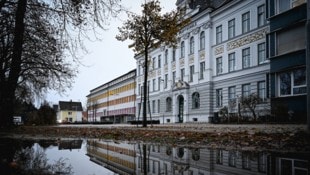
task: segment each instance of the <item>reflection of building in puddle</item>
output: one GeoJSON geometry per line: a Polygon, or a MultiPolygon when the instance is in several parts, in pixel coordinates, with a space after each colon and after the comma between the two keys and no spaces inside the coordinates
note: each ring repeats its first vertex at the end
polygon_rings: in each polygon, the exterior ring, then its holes
{"type": "Polygon", "coordinates": [[[58,148],[59,150],[70,149],[68,150],[77,149],[81,149],[81,146],[83,141],[81,140],[60,140],[58,143],[58,148]]]}
{"type": "MultiPolygon", "coordinates": [[[[220,174],[234,174],[238,175],[249,174],[266,174],[267,158],[267,153],[262,153],[242,152],[236,151],[216,150],[210,149],[188,148],[181,148],[161,147],[154,145],[148,145],[148,151],[146,159],[148,167],[145,169],[149,172],[146,173],[151,175],[160,174],[167,174],[165,175],[176,174],[201,175],[213,173],[220,174]]],[[[137,174],[142,174],[143,170],[141,162],[143,161],[143,155],[137,152],[137,174]]],[[[142,147],[138,145],[137,151],[142,147]]]]}
{"type": "Polygon", "coordinates": [[[133,144],[110,142],[95,140],[88,140],[87,143],[87,154],[90,158],[90,160],[114,172],[121,174],[128,175],[126,174],[131,175],[135,174],[135,148],[133,144]]]}

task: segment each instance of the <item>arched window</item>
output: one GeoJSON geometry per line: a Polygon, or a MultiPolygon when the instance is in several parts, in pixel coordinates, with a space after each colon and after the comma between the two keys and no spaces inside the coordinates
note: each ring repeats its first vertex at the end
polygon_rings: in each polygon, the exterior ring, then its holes
{"type": "Polygon", "coordinates": [[[166,100],[166,111],[172,111],[172,100],[169,96],[166,100]]]}
{"type": "Polygon", "coordinates": [[[201,50],[205,48],[205,33],[203,30],[200,34],[200,45],[199,49],[201,50]]]}
{"type": "Polygon", "coordinates": [[[196,161],[200,160],[200,149],[199,148],[195,148],[191,150],[192,152],[192,158],[195,162],[196,161]]]}
{"type": "Polygon", "coordinates": [[[190,39],[190,54],[194,54],[194,38],[193,35],[190,39]]]}
{"type": "Polygon", "coordinates": [[[181,158],[183,157],[185,152],[184,149],[185,148],[178,148],[177,151],[177,155],[180,159],[181,158]]]}
{"type": "Polygon", "coordinates": [[[192,108],[195,109],[199,108],[200,106],[200,97],[198,92],[194,92],[196,93],[193,93],[192,98],[192,108]]]}
{"type": "Polygon", "coordinates": [[[184,58],[185,56],[185,45],[183,40],[181,43],[181,58],[184,58]]]}

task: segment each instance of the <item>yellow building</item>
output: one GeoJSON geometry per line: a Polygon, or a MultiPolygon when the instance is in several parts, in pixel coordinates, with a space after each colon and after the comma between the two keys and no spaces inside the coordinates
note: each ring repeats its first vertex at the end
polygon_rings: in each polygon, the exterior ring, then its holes
{"type": "Polygon", "coordinates": [[[82,114],[83,110],[81,102],[65,101],[59,101],[58,109],[57,114],[57,122],[60,123],[67,123],[82,122],[82,114]]]}

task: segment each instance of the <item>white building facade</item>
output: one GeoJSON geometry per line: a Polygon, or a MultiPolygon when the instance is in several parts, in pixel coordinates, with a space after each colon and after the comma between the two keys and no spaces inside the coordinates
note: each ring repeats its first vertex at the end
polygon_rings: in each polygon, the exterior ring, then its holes
{"type": "MultiPolygon", "coordinates": [[[[269,62],[266,58],[266,35],[269,30],[268,24],[265,17],[266,11],[265,0],[249,1],[236,0],[206,1],[197,1],[190,3],[184,0],[178,0],[176,5],[182,9],[186,9],[187,16],[191,16],[191,23],[179,32],[179,43],[177,48],[170,48],[166,46],[150,50],[148,79],[149,91],[148,120],[158,120],[162,123],[207,122],[219,112],[223,107],[227,107],[229,113],[234,114],[238,113],[238,98],[244,96],[255,93],[262,99],[263,104],[258,105],[257,109],[265,112],[269,105],[268,93],[269,89],[269,71],[270,67],[269,62]]],[[[142,109],[142,103],[141,98],[144,73],[141,63],[145,60],[143,55],[139,55],[134,58],[137,60],[137,77],[136,81],[137,85],[136,91],[137,97],[137,102],[136,118],[142,119],[142,112],[138,109],[142,109]]],[[[258,112],[258,115],[266,115],[262,112],[258,112]]]]}

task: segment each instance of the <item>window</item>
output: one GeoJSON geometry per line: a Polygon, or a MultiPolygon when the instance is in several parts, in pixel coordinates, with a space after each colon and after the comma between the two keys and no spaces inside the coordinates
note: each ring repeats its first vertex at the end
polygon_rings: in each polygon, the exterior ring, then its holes
{"type": "Polygon", "coordinates": [[[222,57],[220,57],[216,59],[216,71],[217,75],[221,74],[222,72],[222,57]]]}
{"type": "Polygon", "coordinates": [[[185,45],[183,40],[181,43],[181,58],[184,58],[185,56],[185,45]]]}
{"type": "Polygon", "coordinates": [[[141,86],[142,85],[138,84],[138,95],[140,95],[141,91],[141,86]]]}
{"type": "Polygon", "coordinates": [[[287,175],[285,174],[294,175],[306,175],[310,172],[308,170],[309,162],[306,160],[301,160],[285,158],[281,158],[278,160],[279,164],[278,171],[280,171],[276,174],[287,175]]]}
{"type": "Polygon", "coordinates": [[[249,31],[250,29],[250,12],[248,12],[243,14],[242,15],[242,33],[245,33],[249,31]]]}
{"type": "Polygon", "coordinates": [[[189,50],[190,54],[194,54],[194,37],[191,37],[190,40],[190,45],[189,43],[190,47],[189,49],[191,50],[189,50]]]}
{"type": "Polygon", "coordinates": [[[185,69],[183,67],[181,70],[181,81],[184,81],[185,71],[185,69]]]}
{"type": "Polygon", "coordinates": [[[292,71],[280,73],[279,76],[279,80],[280,96],[286,96],[293,95],[306,94],[306,68],[301,68],[292,71]]]}
{"type": "Polygon", "coordinates": [[[221,25],[217,27],[216,28],[216,44],[218,44],[222,42],[222,25],[221,25]]]}
{"type": "Polygon", "coordinates": [[[306,42],[305,37],[306,39],[305,31],[306,31],[304,26],[301,26],[293,28],[292,29],[276,33],[277,37],[277,42],[276,46],[277,50],[277,54],[280,55],[288,53],[295,51],[301,50],[306,48],[306,42]]]}
{"type": "Polygon", "coordinates": [[[242,155],[242,168],[245,169],[249,169],[247,170],[251,169],[251,159],[250,158],[251,154],[248,152],[243,152],[242,155]]]}
{"type": "Polygon", "coordinates": [[[152,68],[155,69],[156,67],[156,58],[154,56],[152,59],[152,68]]]}
{"type": "Polygon", "coordinates": [[[157,103],[157,108],[159,114],[160,112],[160,100],[158,98],[157,103]]]}
{"type": "Polygon", "coordinates": [[[229,166],[234,167],[236,166],[236,152],[234,151],[229,151],[229,155],[228,160],[229,158],[228,162],[229,160],[229,166]]]}
{"type": "Polygon", "coordinates": [[[258,63],[261,64],[265,63],[266,59],[266,58],[265,43],[261,43],[260,45],[259,43],[257,47],[258,51],[258,63]]]}
{"type": "Polygon", "coordinates": [[[200,62],[200,72],[199,79],[204,79],[205,63],[206,62],[200,62]]]}
{"type": "Polygon", "coordinates": [[[201,50],[205,48],[205,33],[203,30],[200,34],[200,42],[199,49],[201,50]]]}
{"type": "Polygon", "coordinates": [[[261,172],[266,172],[267,166],[267,155],[263,153],[259,153],[258,156],[258,171],[261,172]]]}
{"type": "Polygon", "coordinates": [[[166,100],[166,111],[168,112],[172,111],[172,100],[169,96],[166,100]]]}
{"type": "Polygon", "coordinates": [[[230,39],[234,37],[235,35],[235,19],[231,19],[233,20],[228,21],[228,39],[230,39]]]}
{"type": "Polygon", "coordinates": [[[189,81],[192,82],[193,81],[194,71],[194,65],[191,65],[190,68],[190,77],[189,81]]]}
{"type": "Polygon", "coordinates": [[[247,49],[243,49],[242,52],[242,66],[243,68],[247,68],[250,67],[250,48],[245,48],[247,49]]]}
{"type": "Polygon", "coordinates": [[[176,81],[176,72],[174,72],[176,71],[172,72],[172,83],[175,83],[176,81]]]}
{"type": "Polygon", "coordinates": [[[257,10],[257,23],[258,27],[265,25],[266,22],[265,17],[265,5],[262,5],[258,7],[257,10]]]}
{"type": "Polygon", "coordinates": [[[172,55],[172,61],[174,62],[176,59],[176,50],[177,49],[173,48],[172,55]]]}
{"type": "Polygon", "coordinates": [[[242,85],[242,96],[245,97],[250,95],[251,91],[251,89],[250,84],[246,84],[242,85]]]}
{"type": "Polygon", "coordinates": [[[230,72],[235,71],[236,67],[235,60],[235,53],[232,53],[228,55],[228,61],[229,65],[227,66],[229,66],[228,71],[230,72]]]}
{"type": "Polygon", "coordinates": [[[161,87],[160,89],[161,85],[161,77],[158,77],[158,91],[160,91],[161,87]]]}
{"type": "Polygon", "coordinates": [[[165,65],[168,64],[168,49],[166,49],[165,52],[165,65]]]}
{"type": "Polygon", "coordinates": [[[277,12],[280,13],[281,13],[290,9],[291,8],[293,8],[300,5],[307,2],[305,1],[307,0],[277,0],[277,12]]]}
{"type": "Polygon", "coordinates": [[[159,55],[158,58],[158,68],[161,68],[161,55],[159,55]]]}
{"type": "Polygon", "coordinates": [[[234,86],[232,86],[228,88],[228,98],[229,102],[235,102],[236,100],[236,87],[234,86]]]}
{"type": "Polygon", "coordinates": [[[262,101],[266,101],[266,89],[265,85],[266,87],[265,83],[266,85],[265,81],[260,81],[262,82],[258,82],[258,90],[257,94],[258,92],[258,96],[262,101]]]}
{"type": "Polygon", "coordinates": [[[196,92],[192,94],[192,108],[194,109],[198,109],[200,106],[200,97],[198,92],[196,92]]]}
{"type": "Polygon", "coordinates": [[[156,105],[156,101],[154,100],[152,100],[152,113],[155,113],[156,109],[155,111],[156,105]]]}
{"type": "Polygon", "coordinates": [[[153,79],[152,82],[152,87],[153,93],[155,91],[156,83],[156,79],[153,79]]]}
{"type": "Polygon", "coordinates": [[[223,105],[222,101],[223,103],[222,89],[217,89],[216,92],[216,105],[217,107],[221,107],[223,105]]]}
{"type": "Polygon", "coordinates": [[[168,84],[168,74],[165,74],[165,82],[164,80],[165,86],[163,87],[167,88],[168,84]]]}
{"type": "Polygon", "coordinates": [[[223,164],[223,150],[218,149],[217,151],[216,149],[216,163],[219,164],[223,164]]]}
{"type": "Polygon", "coordinates": [[[139,65],[138,68],[138,75],[141,75],[141,65],[139,65]]]}

